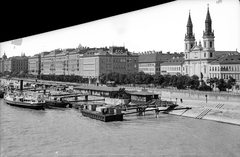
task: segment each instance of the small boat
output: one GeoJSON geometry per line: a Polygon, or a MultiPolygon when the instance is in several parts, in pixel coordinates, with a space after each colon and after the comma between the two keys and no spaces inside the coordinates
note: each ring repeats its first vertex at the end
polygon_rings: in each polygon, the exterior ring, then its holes
{"type": "Polygon", "coordinates": [[[103,106],[98,106],[98,108],[96,104],[92,104],[88,105],[83,105],[80,111],[81,111],[82,115],[88,117],[98,120],[106,122],[117,121],[123,121],[123,114],[121,113],[121,109],[111,107],[103,106]]]}
{"type": "Polygon", "coordinates": [[[72,104],[66,100],[65,100],[60,97],[48,96],[50,97],[45,98],[46,106],[46,108],[67,108],[67,107],[71,108],[72,106],[72,104]]]}
{"type": "Polygon", "coordinates": [[[44,110],[45,108],[45,101],[42,95],[36,94],[29,94],[21,92],[20,93],[14,92],[12,93],[6,93],[4,97],[5,102],[10,105],[12,106],[16,106],[18,107],[34,109],[39,110],[44,110]]]}

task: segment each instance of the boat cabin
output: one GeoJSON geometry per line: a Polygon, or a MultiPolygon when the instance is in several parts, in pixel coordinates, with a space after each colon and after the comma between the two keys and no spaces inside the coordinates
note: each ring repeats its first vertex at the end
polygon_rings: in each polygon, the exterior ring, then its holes
{"type": "Polygon", "coordinates": [[[153,99],[157,99],[159,98],[158,94],[152,92],[144,91],[138,91],[130,93],[129,93],[131,97],[130,99],[131,103],[142,104],[147,103],[149,101],[153,99]]]}

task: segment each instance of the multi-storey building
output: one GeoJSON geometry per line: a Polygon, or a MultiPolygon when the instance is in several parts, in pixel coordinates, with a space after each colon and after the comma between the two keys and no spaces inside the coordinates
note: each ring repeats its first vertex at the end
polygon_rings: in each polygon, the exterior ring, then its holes
{"type": "Polygon", "coordinates": [[[174,75],[182,74],[184,70],[183,64],[184,62],[184,58],[182,57],[178,58],[180,57],[173,57],[173,58],[161,64],[161,74],[163,75],[167,74],[174,75]]]}
{"type": "Polygon", "coordinates": [[[124,74],[138,72],[138,55],[136,54],[131,53],[126,49],[122,47],[110,47],[110,49],[102,49],[90,50],[81,56],[80,57],[80,75],[84,77],[98,78],[101,74],[113,72],[121,73],[124,74]]]}
{"type": "Polygon", "coordinates": [[[4,66],[4,61],[7,60],[7,57],[5,53],[4,54],[2,57],[1,59],[0,57],[0,72],[4,72],[5,71],[4,66]]]}
{"type": "Polygon", "coordinates": [[[161,72],[161,64],[173,58],[174,57],[183,57],[183,54],[181,53],[169,53],[164,54],[161,52],[146,52],[144,53],[140,53],[139,60],[139,72],[142,71],[145,73],[152,74],[150,75],[160,74],[161,72]]]}
{"type": "Polygon", "coordinates": [[[85,77],[94,78],[98,78],[101,74],[106,73],[112,72],[125,73],[125,74],[129,73],[138,72],[138,55],[130,52],[123,47],[117,47],[116,46],[108,48],[84,48],[82,47],[68,51],[66,50],[57,50],[49,52],[45,52],[41,54],[41,74],[50,75],[48,74],[63,75],[77,75],[85,77]]]}
{"type": "Polygon", "coordinates": [[[4,72],[3,71],[3,60],[4,59],[0,58],[0,73],[4,72]]]}
{"type": "Polygon", "coordinates": [[[218,59],[212,62],[209,70],[209,74],[210,78],[214,78],[215,77],[221,79],[219,78],[227,79],[231,76],[232,78],[236,79],[237,82],[240,83],[240,54],[236,55],[224,55],[218,59]]]}
{"type": "Polygon", "coordinates": [[[36,55],[29,57],[28,58],[28,73],[33,75],[38,76],[41,72],[41,58],[40,54],[36,54],[36,55]]]}
{"type": "Polygon", "coordinates": [[[56,52],[54,51],[50,51],[52,52],[42,52],[41,55],[41,74],[47,75],[54,74],[55,74],[55,67],[54,63],[55,57],[56,52]]]}
{"type": "Polygon", "coordinates": [[[25,56],[25,54],[22,54],[22,56],[16,56],[8,58],[5,58],[3,61],[3,71],[15,72],[18,73],[25,71],[27,72],[28,70],[28,57],[25,56]]]}

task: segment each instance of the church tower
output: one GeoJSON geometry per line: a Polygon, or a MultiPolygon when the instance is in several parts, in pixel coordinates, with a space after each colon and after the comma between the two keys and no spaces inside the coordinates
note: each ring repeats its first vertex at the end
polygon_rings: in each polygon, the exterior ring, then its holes
{"type": "Polygon", "coordinates": [[[212,29],[212,22],[209,11],[209,5],[207,9],[207,14],[205,22],[205,31],[203,31],[203,50],[204,52],[208,52],[207,55],[208,58],[214,58],[213,52],[215,51],[214,45],[214,40],[215,36],[214,35],[214,31],[212,29]]]}
{"type": "Polygon", "coordinates": [[[2,59],[6,60],[7,58],[7,57],[4,51],[4,56],[3,54],[2,59]]]}
{"type": "MultiPolygon", "coordinates": [[[[189,15],[187,25],[187,33],[185,35],[185,41],[184,39],[185,43],[185,52],[188,53],[190,52],[192,47],[194,46],[195,42],[195,37],[193,33],[193,26],[190,13],[189,11],[189,15]]],[[[186,54],[185,56],[186,58],[184,59],[187,59],[186,54]]]]}

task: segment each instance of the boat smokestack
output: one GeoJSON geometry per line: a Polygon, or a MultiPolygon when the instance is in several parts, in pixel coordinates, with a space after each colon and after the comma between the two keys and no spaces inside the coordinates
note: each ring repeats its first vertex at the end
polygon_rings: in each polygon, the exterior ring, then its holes
{"type": "Polygon", "coordinates": [[[24,90],[23,89],[23,80],[20,80],[20,91],[24,90]]]}

